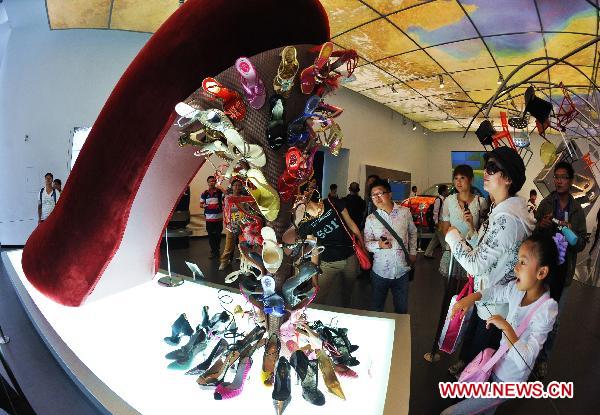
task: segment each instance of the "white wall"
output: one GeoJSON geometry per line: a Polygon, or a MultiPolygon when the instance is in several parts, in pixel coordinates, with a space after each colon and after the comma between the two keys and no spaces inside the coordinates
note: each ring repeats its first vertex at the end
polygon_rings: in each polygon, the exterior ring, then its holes
{"type": "Polygon", "coordinates": [[[36,200],[45,172],[51,172],[65,184],[68,172],[70,130],[74,127],[92,125],[113,88],[128,65],[148,39],[148,34],[100,30],[77,30],[49,31],[44,0],[11,0],[4,3],[12,30],[0,63],[0,175],[2,179],[0,203],[0,242],[5,245],[23,244],[37,223],[37,209],[36,200]]]}
{"type": "Polygon", "coordinates": [[[344,196],[347,192],[347,186],[349,182],[355,181],[362,185],[366,177],[365,172],[365,165],[369,165],[410,172],[413,184],[417,185],[420,189],[424,189],[428,182],[428,170],[427,166],[428,148],[428,138],[432,134],[424,135],[420,126],[416,131],[412,131],[412,123],[403,124],[399,114],[388,108],[352,91],[342,88],[333,95],[328,96],[328,102],[343,108],[344,112],[337,120],[341,127],[344,135],[343,147],[349,149],[349,165],[347,183],[337,183],[339,196],[344,196]]]}

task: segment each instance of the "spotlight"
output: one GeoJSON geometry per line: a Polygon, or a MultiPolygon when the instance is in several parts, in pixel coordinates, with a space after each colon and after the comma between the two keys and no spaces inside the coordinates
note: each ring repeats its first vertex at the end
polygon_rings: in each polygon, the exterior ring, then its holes
{"type": "Polygon", "coordinates": [[[405,125],[407,124],[407,120],[405,116],[402,116],[402,124],[405,125]]]}
{"type": "Polygon", "coordinates": [[[390,87],[392,92],[395,93],[397,93],[397,91],[394,86],[394,85],[393,83],[390,87]]]}
{"type": "Polygon", "coordinates": [[[424,135],[428,135],[427,131],[424,127],[423,129],[423,133],[424,135]]]}
{"type": "Polygon", "coordinates": [[[447,117],[442,121],[445,123],[447,123],[448,122],[450,118],[448,114],[447,117]]]}
{"type": "Polygon", "coordinates": [[[416,124],[413,122],[412,126],[412,130],[415,131],[417,128],[416,124]]]}
{"type": "Polygon", "coordinates": [[[439,81],[439,88],[444,88],[445,84],[444,86],[444,79],[442,75],[440,74],[438,75],[439,81]]]}
{"type": "Polygon", "coordinates": [[[498,85],[501,85],[504,81],[502,74],[500,74],[497,82],[498,85]]]}

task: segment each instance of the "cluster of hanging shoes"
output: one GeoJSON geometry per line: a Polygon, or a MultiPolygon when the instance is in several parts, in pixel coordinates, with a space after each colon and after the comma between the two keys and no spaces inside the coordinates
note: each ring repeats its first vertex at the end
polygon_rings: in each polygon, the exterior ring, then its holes
{"type": "MultiPolygon", "coordinates": [[[[260,213],[268,221],[274,221],[279,214],[280,198],[287,202],[298,193],[298,189],[313,176],[313,160],[318,146],[323,145],[329,148],[333,155],[337,155],[342,143],[342,132],[335,120],[344,110],[324,102],[324,96],[338,87],[339,79],[343,77],[341,69],[345,64],[346,77],[350,77],[357,63],[356,51],[350,50],[334,51],[332,42],[327,42],[318,49],[318,55],[313,64],[300,71],[296,48],[292,46],[283,47],[280,55],[281,59],[273,83],[274,94],[267,98],[267,90],[258,70],[248,57],[240,57],[234,64],[239,77],[239,83],[242,93],[224,85],[213,77],[204,78],[201,88],[201,94],[220,104],[222,108],[197,108],[197,104],[181,102],[174,109],[180,117],[177,123],[181,130],[179,140],[180,146],[191,145],[197,147],[196,155],[208,157],[214,154],[225,160],[225,164],[215,169],[218,181],[240,179],[253,198],[260,213]],[[285,144],[289,146],[285,154],[286,168],[275,189],[268,183],[260,169],[266,165],[266,157],[261,145],[248,143],[233,122],[243,122],[247,116],[247,106],[258,112],[268,101],[269,119],[266,126],[264,139],[265,145],[274,150],[280,150],[285,144]],[[302,113],[286,125],[286,102],[295,84],[299,71],[301,93],[310,95],[302,113]]],[[[257,235],[254,229],[252,235],[257,235]]]]}

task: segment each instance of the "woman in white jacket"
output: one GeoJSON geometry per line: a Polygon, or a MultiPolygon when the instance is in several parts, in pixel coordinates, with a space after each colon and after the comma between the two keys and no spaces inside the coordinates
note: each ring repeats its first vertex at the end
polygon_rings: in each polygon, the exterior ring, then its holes
{"type": "MultiPolygon", "coordinates": [[[[467,272],[474,277],[474,292],[500,285],[505,285],[514,278],[514,267],[517,262],[517,255],[521,242],[532,233],[535,223],[528,212],[526,200],[515,195],[525,183],[525,167],[523,161],[517,152],[508,147],[499,147],[485,155],[484,188],[490,195],[494,202],[488,219],[479,230],[477,241],[473,247],[464,239],[456,228],[450,227],[445,238],[454,257],[467,272]]],[[[449,368],[450,373],[457,376],[468,362],[487,347],[497,348],[500,340],[501,332],[495,327],[486,328],[486,320],[490,317],[490,313],[506,317],[509,304],[486,301],[485,304],[478,302],[476,307],[477,313],[473,313],[464,341],[458,362],[449,368]]],[[[468,214],[465,219],[470,219],[468,214]]]]}

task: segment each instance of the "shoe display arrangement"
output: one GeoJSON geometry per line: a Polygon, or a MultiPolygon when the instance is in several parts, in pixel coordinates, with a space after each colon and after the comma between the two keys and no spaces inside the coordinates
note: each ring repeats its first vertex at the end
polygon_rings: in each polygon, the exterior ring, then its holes
{"type": "MultiPolygon", "coordinates": [[[[282,415],[292,400],[292,393],[302,394],[303,399],[315,406],[327,405],[325,395],[318,387],[320,375],[328,391],[342,399],[346,399],[338,376],[346,382],[356,378],[359,361],[353,354],[359,347],[350,342],[347,329],[308,320],[307,308],[318,292],[318,276],[322,270],[310,260],[325,249],[315,238],[308,237],[300,231],[307,221],[318,219],[325,212],[322,199],[317,189],[300,190],[314,175],[314,157],[321,147],[337,157],[342,145],[343,135],[337,119],[344,110],[326,102],[325,96],[338,87],[342,76],[349,77],[357,64],[357,53],[351,50],[335,50],[332,41],[313,48],[303,47],[301,54],[293,45],[278,49],[271,69],[265,66],[264,59],[242,56],[235,60],[231,69],[213,77],[206,77],[194,94],[175,106],[175,138],[181,151],[193,151],[193,156],[204,157],[212,167],[218,186],[225,186],[239,179],[247,194],[227,201],[223,210],[225,227],[239,235],[240,266],[232,269],[225,278],[227,284],[236,283],[246,303],[232,304],[219,293],[219,311],[210,311],[208,306],[200,307],[196,316],[191,312],[181,314],[171,326],[171,335],[162,340],[174,349],[166,353],[170,375],[193,375],[201,389],[210,389],[215,400],[228,400],[241,396],[251,380],[250,373],[259,371],[262,384],[272,389],[271,396],[276,413],[282,415]],[[262,347],[262,365],[256,368],[254,353],[262,347]],[[309,66],[302,69],[299,61],[306,62],[306,52],[312,53],[309,66]],[[199,317],[197,326],[190,324],[188,317],[199,317]],[[190,336],[185,346],[179,345],[183,336],[190,336]],[[291,385],[292,369],[297,380],[296,386],[291,385]],[[277,166],[277,175],[273,176],[273,166],[277,166]],[[245,213],[235,218],[233,212],[245,213]],[[220,160],[213,165],[214,156],[220,160]]],[[[221,261],[215,266],[221,272],[232,265],[231,261],[221,261]]],[[[211,252],[209,259],[219,259],[219,252],[211,252]]]]}

